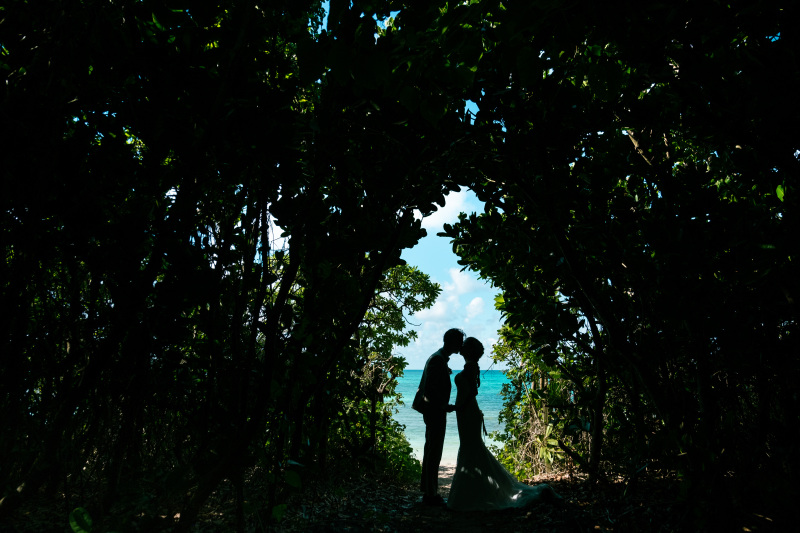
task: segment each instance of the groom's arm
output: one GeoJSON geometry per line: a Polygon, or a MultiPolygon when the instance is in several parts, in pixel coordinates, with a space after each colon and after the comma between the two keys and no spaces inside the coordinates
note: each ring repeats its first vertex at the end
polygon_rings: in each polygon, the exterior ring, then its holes
{"type": "Polygon", "coordinates": [[[443,358],[439,357],[435,357],[429,362],[428,371],[428,375],[424,394],[429,400],[432,407],[437,410],[448,411],[450,378],[448,368],[443,358]]]}

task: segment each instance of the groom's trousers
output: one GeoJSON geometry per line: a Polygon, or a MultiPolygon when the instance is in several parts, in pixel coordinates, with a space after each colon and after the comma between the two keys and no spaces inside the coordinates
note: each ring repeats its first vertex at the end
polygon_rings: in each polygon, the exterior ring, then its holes
{"type": "Polygon", "coordinates": [[[434,413],[427,413],[422,416],[426,427],[424,452],[422,464],[422,474],[420,486],[424,495],[434,495],[438,493],[438,475],[443,449],[446,427],[446,412],[442,411],[434,413]]]}

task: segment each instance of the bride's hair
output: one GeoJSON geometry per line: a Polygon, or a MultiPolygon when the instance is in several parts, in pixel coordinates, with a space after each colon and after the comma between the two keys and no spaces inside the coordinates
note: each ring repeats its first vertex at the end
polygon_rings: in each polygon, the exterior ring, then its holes
{"type": "Polygon", "coordinates": [[[465,364],[464,369],[466,373],[476,381],[477,386],[480,387],[479,366],[477,361],[480,359],[483,354],[484,350],[482,343],[473,337],[468,337],[464,342],[462,349],[462,353],[465,359],[465,364]]]}
{"type": "Polygon", "coordinates": [[[464,372],[469,378],[474,379],[477,387],[480,387],[480,370],[477,361],[473,361],[467,360],[464,366],[464,372]]]}
{"type": "Polygon", "coordinates": [[[477,339],[473,337],[469,337],[463,342],[462,353],[467,361],[472,361],[477,362],[482,356],[484,352],[484,348],[481,342],[477,339]]]}

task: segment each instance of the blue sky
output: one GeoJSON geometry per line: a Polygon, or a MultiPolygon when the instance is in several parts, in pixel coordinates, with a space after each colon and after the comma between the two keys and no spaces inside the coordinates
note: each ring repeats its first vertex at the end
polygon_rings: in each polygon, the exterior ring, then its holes
{"type": "MultiPolygon", "coordinates": [[[[485,355],[480,361],[480,369],[487,369],[493,364],[489,355],[497,337],[497,331],[501,325],[500,313],[494,308],[494,297],[499,291],[491,287],[489,283],[478,279],[476,274],[467,270],[461,271],[462,266],[457,263],[457,256],[453,253],[450,239],[435,235],[442,230],[443,223],[455,223],[460,212],[472,213],[483,211],[483,205],[470,190],[464,190],[447,195],[445,205],[423,220],[423,226],[429,234],[413,248],[404,250],[402,256],[409,264],[417,267],[442,287],[442,292],[433,307],[409,317],[410,327],[418,332],[418,339],[405,348],[398,348],[397,352],[408,360],[408,369],[421,369],[429,356],[442,345],[442,338],[448,328],[462,328],[468,336],[475,337],[485,345],[485,355]]],[[[451,368],[459,368],[463,361],[459,355],[451,357],[451,368]]],[[[501,369],[506,367],[495,365],[494,369],[501,369]]]]}

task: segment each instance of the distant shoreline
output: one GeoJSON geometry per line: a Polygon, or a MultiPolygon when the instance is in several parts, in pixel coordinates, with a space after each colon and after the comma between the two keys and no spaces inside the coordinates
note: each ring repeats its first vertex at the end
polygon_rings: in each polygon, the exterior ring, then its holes
{"type": "MultiPolygon", "coordinates": [[[[413,455],[417,460],[422,461],[425,438],[425,428],[422,415],[410,408],[410,402],[417,390],[423,370],[406,370],[403,376],[398,378],[396,391],[401,397],[403,404],[397,405],[393,418],[404,427],[404,435],[411,446],[413,455]]],[[[503,405],[503,399],[500,394],[502,385],[509,381],[503,371],[493,369],[480,374],[482,383],[478,400],[482,410],[486,416],[486,425],[489,432],[497,431],[502,432],[504,428],[499,422],[498,418],[503,405]]],[[[447,426],[442,456],[441,465],[451,467],[456,466],[459,443],[458,438],[457,423],[455,413],[447,415],[447,426]]],[[[486,446],[493,445],[502,446],[502,443],[486,438],[486,446]]],[[[457,375],[461,369],[453,369],[453,376],[457,375]]],[[[455,394],[451,393],[450,401],[454,402],[455,394]]]]}
{"type": "MultiPolygon", "coordinates": [[[[494,368],[490,368],[488,369],[481,369],[480,371],[481,373],[493,371],[501,372],[505,372],[507,369],[494,368]]],[[[403,370],[406,371],[420,371],[420,372],[424,370],[423,368],[415,369],[407,368],[403,370]]],[[[452,369],[456,370],[455,368],[452,369]]]]}

